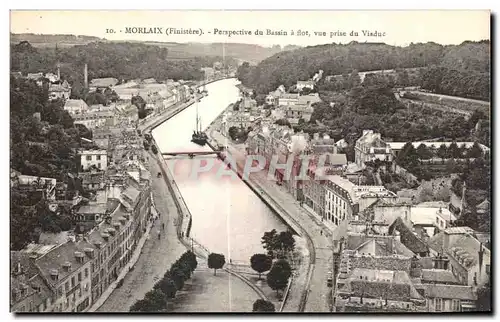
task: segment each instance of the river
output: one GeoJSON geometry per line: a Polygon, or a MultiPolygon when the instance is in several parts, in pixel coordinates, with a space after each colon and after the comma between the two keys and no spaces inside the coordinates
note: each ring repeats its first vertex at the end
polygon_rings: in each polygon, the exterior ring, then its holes
{"type": "MultiPolygon", "coordinates": [[[[240,179],[215,175],[223,165],[215,156],[199,156],[192,159],[185,157],[166,157],[167,164],[174,175],[175,180],[192,216],[191,237],[213,252],[223,253],[226,257],[226,261],[244,262],[249,263],[249,259],[254,253],[265,252],[260,242],[264,232],[274,228],[279,231],[285,230],[286,226],[259,197],[254,194],[240,179]],[[201,162],[201,166],[208,163],[214,165],[212,171],[193,177],[192,171],[201,162]]],[[[196,103],[154,129],[152,134],[162,152],[195,151],[210,151],[208,146],[202,147],[190,142],[192,132],[195,128],[196,116],[196,103]]],[[[239,82],[235,79],[227,79],[212,83],[206,86],[209,95],[201,100],[198,104],[198,111],[204,130],[230,104],[235,102],[240,98],[239,91],[235,86],[239,82]]]]}

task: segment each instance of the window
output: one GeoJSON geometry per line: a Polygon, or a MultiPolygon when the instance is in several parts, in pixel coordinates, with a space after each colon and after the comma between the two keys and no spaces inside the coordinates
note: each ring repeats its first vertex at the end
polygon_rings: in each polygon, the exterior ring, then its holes
{"type": "Polygon", "coordinates": [[[96,158],[96,160],[100,161],[101,160],[101,156],[99,155],[97,155],[96,158]]]}
{"type": "Polygon", "coordinates": [[[92,159],[92,156],[86,156],[86,160],[89,161],[93,160],[92,159]]]}
{"type": "Polygon", "coordinates": [[[442,311],[443,307],[442,306],[443,302],[442,304],[442,299],[440,298],[435,298],[435,311],[439,312],[442,311]]]}
{"type": "Polygon", "coordinates": [[[68,280],[65,284],[65,290],[66,292],[69,291],[70,287],[69,285],[69,281],[68,280]]]}
{"type": "Polygon", "coordinates": [[[439,219],[440,218],[436,217],[436,224],[440,225],[439,224],[439,219]]]}
{"type": "Polygon", "coordinates": [[[97,165],[100,170],[101,168],[101,163],[98,163],[97,165]]]}
{"type": "Polygon", "coordinates": [[[85,268],[84,272],[85,276],[84,274],[85,278],[87,278],[89,274],[88,268],[85,268]]]}
{"type": "Polygon", "coordinates": [[[81,282],[82,278],[82,274],[80,271],[78,274],[78,282],[81,282]]]}
{"type": "Polygon", "coordinates": [[[76,284],[75,281],[75,277],[74,275],[71,279],[71,284],[73,288],[76,284]]]}
{"type": "Polygon", "coordinates": [[[452,311],[456,312],[460,312],[461,310],[460,300],[452,300],[452,311]]]}

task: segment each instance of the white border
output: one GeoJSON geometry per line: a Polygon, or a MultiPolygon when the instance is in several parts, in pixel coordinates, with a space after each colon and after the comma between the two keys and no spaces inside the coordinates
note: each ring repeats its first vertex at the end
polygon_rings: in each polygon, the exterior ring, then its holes
{"type": "MultiPolygon", "coordinates": [[[[352,9],[373,9],[377,10],[388,9],[491,9],[493,13],[498,12],[499,1],[487,1],[483,0],[467,1],[449,1],[421,0],[415,3],[399,1],[353,1],[337,2],[326,5],[327,1],[322,3],[318,1],[273,1],[255,0],[242,2],[214,0],[210,1],[196,1],[190,0],[161,2],[146,0],[140,0],[140,9],[241,9],[304,9],[308,10],[317,9],[352,9]]],[[[6,157],[1,159],[2,179],[3,196],[5,197],[3,217],[4,223],[1,227],[9,227],[9,216],[8,199],[9,193],[7,184],[8,178],[9,159],[7,157],[9,149],[9,107],[7,102],[9,95],[9,33],[9,14],[7,10],[2,10],[2,23],[6,25],[2,43],[6,45],[3,51],[1,85],[2,97],[5,101],[1,113],[5,116],[1,117],[2,123],[1,147],[6,157]]],[[[10,9],[89,9],[131,9],[137,6],[138,1],[123,0],[114,3],[92,0],[74,2],[55,0],[42,2],[30,0],[12,3],[15,7],[10,9]]],[[[9,313],[9,281],[7,277],[9,273],[9,255],[5,253],[4,264],[1,268],[2,276],[6,284],[1,295],[0,302],[6,307],[2,312],[2,318],[10,320],[15,317],[9,313]]],[[[95,316],[87,317],[80,315],[74,315],[81,321],[105,321],[109,319],[126,319],[132,321],[144,320],[144,317],[104,316],[95,316]]],[[[4,228],[4,230],[0,235],[2,240],[0,245],[4,245],[6,252],[9,239],[8,228],[4,228]]],[[[195,317],[185,316],[167,318],[173,320],[191,320],[195,317]]],[[[391,317],[381,316],[373,316],[368,318],[381,321],[391,317]]],[[[463,320],[473,320],[475,316],[467,316],[459,318],[463,320]]],[[[271,321],[272,317],[261,317],[258,321],[271,321]]],[[[347,318],[344,316],[332,316],[331,319],[337,320],[347,318]]],[[[223,319],[234,320],[241,318],[231,316],[223,319]]],[[[411,317],[417,319],[426,319],[430,316],[411,317]]],[[[212,319],[219,319],[219,316],[206,316],[212,319]]],[[[299,319],[308,319],[310,316],[300,316],[299,319]]],[[[26,321],[35,320],[35,318],[22,318],[26,321]]],[[[401,320],[405,317],[400,316],[394,319],[401,320]]],[[[64,318],[74,318],[67,314],[64,318]]],[[[355,319],[363,316],[351,316],[355,319]]],[[[498,83],[494,89],[497,93],[498,83]]],[[[153,314],[150,318],[156,318],[153,314]]],[[[47,319],[53,319],[53,315],[47,319]]],[[[497,249],[495,244],[493,249],[497,249]]]]}

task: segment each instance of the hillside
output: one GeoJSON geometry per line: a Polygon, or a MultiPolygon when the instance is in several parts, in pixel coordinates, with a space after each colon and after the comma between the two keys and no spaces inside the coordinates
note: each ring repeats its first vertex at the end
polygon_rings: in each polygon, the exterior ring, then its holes
{"type": "Polygon", "coordinates": [[[431,71],[419,85],[434,92],[450,95],[459,95],[476,99],[489,100],[489,84],[490,44],[488,40],[478,42],[465,42],[457,46],[443,46],[432,42],[423,44],[412,44],[406,47],[391,46],[383,43],[362,43],[352,42],[348,44],[330,44],[306,47],[292,51],[281,52],[264,60],[255,67],[240,69],[238,76],[244,85],[254,89],[261,94],[267,93],[282,84],[288,87],[294,84],[298,80],[310,79],[320,69],[324,70],[324,75],[336,75],[350,73],[355,70],[363,71],[436,66],[438,72],[431,71]]]}
{"type": "MultiPolygon", "coordinates": [[[[188,60],[168,60],[169,54],[169,49],[141,43],[124,43],[96,42],[64,48],[34,48],[29,42],[22,42],[11,46],[11,70],[25,73],[45,72],[56,72],[58,63],[60,65],[61,77],[69,81],[73,88],[72,97],[77,98],[81,97],[83,88],[83,73],[84,65],[88,63],[88,79],[103,77],[114,77],[120,80],[155,78],[160,81],[171,79],[198,80],[203,79],[204,75],[200,68],[207,66],[211,66],[218,61],[222,61],[222,57],[214,56],[195,57],[188,60]]],[[[229,57],[225,62],[229,65],[236,65],[235,60],[229,57]]]]}
{"type": "MultiPolygon", "coordinates": [[[[187,59],[204,56],[221,56],[232,57],[240,61],[246,61],[255,64],[273,55],[282,51],[281,46],[265,47],[252,44],[230,43],[213,43],[209,44],[201,43],[186,43],[164,42],[158,42],[126,41],[132,43],[140,43],[169,49],[169,54],[168,59],[187,59]]],[[[124,43],[125,41],[113,41],[91,36],[59,35],[16,34],[11,34],[11,44],[16,44],[23,41],[28,41],[34,48],[55,48],[56,45],[61,48],[70,47],[77,45],[84,45],[91,42],[124,43]]],[[[294,46],[286,46],[282,50],[291,50],[299,47],[294,46]]]]}

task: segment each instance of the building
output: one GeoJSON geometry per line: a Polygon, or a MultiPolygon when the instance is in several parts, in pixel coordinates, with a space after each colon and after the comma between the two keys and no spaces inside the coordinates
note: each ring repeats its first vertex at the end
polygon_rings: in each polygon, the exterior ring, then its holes
{"type": "Polygon", "coordinates": [[[91,91],[95,91],[98,89],[103,90],[107,88],[110,88],[114,86],[119,83],[118,79],[114,78],[95,78],[97,79],[92,79],[89,85],[90,92],[91,91]]]}
{"type": "Polygon", "coordinates": [[[312,106],[304,104],[293,104],[291,105],[287,105],[284,109],[286,118],[288,119],[291,124],[297,124],[298,120],[302,119],[306,122],[310,122],[309,121],[314,110],[312,106]],[[293,120],[297,120],[294,123],[293,120]]]}
{"type": "Polygon", "coordinates": [[[84,125],[87,129],[92,130],[102,127],[108,126],[112,126],[116,125],[116,121],[114,112],[110,110],[90,110],[86,113],[72,116],[75,124],[80,124],[84,125]]]}
{"type": "Polygon", "coordinates": [[[11,304],[11,310],[19,312],[86,312],[93,300],[90,293],[91,285],[91,263],[94,259],[95,255],[93,246],[84,240],[70,240],[57,246],[51,245],[36,245],[32,244],[23,251],[10,253],[16,267],[11,272],[17,280],[24,280],[28,282],[19,284],[21,292],[13,288],[13,298],[17,300],[11,304]],[[16,303],[20,298],[22,303],[16,303]],[[19,294],[25,293],[24,297],[19,294]],[[29,287],[25,288],[27,283],[29,287]]]}
{"type": "Polygon", "coordinates": [[[304,181],[303,187],[304,197],[303,207],[316,214],[322,218],[326,218],[325,211],[325,199],[326,195],[325,186],[326,180],[322,180],[320,177],[322,170],[320,169],[315,169],[314,167],[310,167],[308,171],[308,175],[309,179],[304,181]]]}
{"type": "Polygon", "coordinates": [[[301,91],[305,88],[309,88],[307,89],[313,90],[314,88],[314,81],[310,80],[308,81],[297,81],[296,87],[298,91],[301,91]]]}
{"type": "Polygon", "coordinates": [[[80,163],[80,167],[83,171],[87,170],[92,167],[102,170],[106,170],[108,165],[108,158],[106,150],[79,150],[80,163]]]}
{"type": "Polygon", "coordinates": [[[321,138],[319,133],[315,133],[314,132],[313,137],[310,141],[310,145],[314,154],[325,154],[327,153],[332,154],[336,154],[338,151],[337,147],[335,143],[335,140],[331,139],[328,135],[324,134],[321,138]]]}
{"type": "Polygon", "coordinates": [[[10,184],[11,188],[15,187],[22,191],[25,191],[31,193],[39,194],[41,198],[48,200],[55,200],[56,194],[56,190],[57,180],[53,178],[40,177],[27,175],[23,175],[16,171],[11,172],[10,184]]]}
{"type": "Polygon", "coordinates": [[[67,99],[64,106],[64,110],[65,110],[72,115],[84,114],[85,113],[89,110],[89,106],[86,103],[86,102],[81,99],[67,99]]]}
{"type": "Polygon", "coordinates": [[[475,231],[468,227],[451,227],[435,235],[429,240],[428,244],[433,254],[444,254],[449,258],[450,268],[453,274],[458,280],[463,285],[478,287],[485,285],[490,279],[491,256],[490,252],[475,236],[475,231]]]}
{"type": "Polygon", "coordinates": [[[425,202],[411,207],[411,220],[414,227],[421,227],[426,230],[428,236],[431,237],[437,232],[444,230],[450,227],[450,224],[457,219],[450,211],[447,207],[446,203],[425,202]]]}
{"type": "Polygon", "coordinates": [[[298,104],[299,100],[299,94],[289,93],[283,93],[278,99],[278,105],[281,106],[288,106],[298,104]]]}
{"type": "Polygon", "coordinates": [[[380,133],[375,133],[371,130],[364,130],[362,136],[356,141],[355,150],[355,161],[358,166],[362,168],[366,168],[365,163],[369,161],[373,161],[377,160],[390,162],[393,160],[393,156],[392,151],[390,145],[383,141],[381,137],[380,133]]]}
{"type": "Polygon", "coordinates": [[[332,176],[328,176],[325,182],[325,215],[324,219],[327,220],[337,226],[343,221],[346,220],[354,219],[359,211],[359,204],[354,192],[355,185],[348,180],[336,175],[332,176]]]}
{"type": "Polygon", "coordinates": [[[476,307],[475,303],[477,299],[477,294],[475,294],[473,287],[462,285],[431,284],[423,284],[421,285],[416,285],[417,290],[426,298],[426,302],[425,311],[428,312],[471,312],[475,311],[476,307]]]}
{"type": "Polygon", "coordinates": [[[348,226],[348,231],[342,242],[342,251],[339,255],[339,266],[336,278],[335,306],[337,312],[410,312],[422,310],[425,306],[425,299],[417,290],[412,280],[414,263],[417,259],[412,255],[414,254],[399,241],[400,236],[387,234],[387,225],[372,221],[370,222],[364,221],[351,221],[348,226]]]}
{"type": "Polygon", "coordinates": [[[84,172],[79,174],[79,176],[81,180],[81,184],[84,190],[91,191],[99,190],[103,189],[105,185],[105,172],[103,171],[91,171],[89,172],[84,172]]]}
{"type": "Polygon", "coordinates": [[[59,84],[49,84],[49,90],[48,88],[49,96],[49,100],[61,99],[68,100],[71,94],[71,87],[67,81],[65,79],[65,81],[59,84]]]}
{"type": "Polygon", "coordinates": [[[214,78],[215,72],[214,68],[210,67],[205,67],[201,68],[201,72],[202,70],[205,76],[205,80],[212,80],[214,78]]]}

